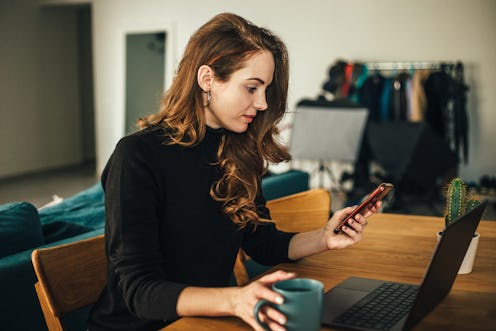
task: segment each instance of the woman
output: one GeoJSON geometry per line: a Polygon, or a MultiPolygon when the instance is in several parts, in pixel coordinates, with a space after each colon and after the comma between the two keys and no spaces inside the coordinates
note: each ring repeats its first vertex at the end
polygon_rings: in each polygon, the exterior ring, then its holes
{"type": "MultiPolygon", "coordinates": [[[[287,51],[282,41],[266,29],[260,28],[233,14],[220,14],[204,25],[191,37],[171,88],[165,93],[160,112],[138,121],[142,130],[124,138],[119,142],[102,175],[106,204],[106,248],[108,264],[107,285],[91,313],[89,330],[151,330],[160,328],[181,316],[238,316],[254,328],[260,330],[253,316],[254,305],[260,298],[279,303],[284,299],[270,289],[271,283],[295,276],[283,271],[274,272],[244,287],[228,287],[238,249],[242,248],[254,259],[266,265],[292,261],[329,249],[343,248],[359,241],[366,221],[359,215],[337,236],[332,230],[352,209],[347,208],[335,213],[326,227],[317,231],[295,234],[278,231],[272,222],[258,222],[270,218],[261,190],[261,177],[268,162],[274,163],[289,160],[289,153],[276,142],[277,124],[283,116],[287,105],[288,71],[287,51]]],[[[269,306],[260,316],[274,330],[284,330],[285,316],[269,306]]]]}

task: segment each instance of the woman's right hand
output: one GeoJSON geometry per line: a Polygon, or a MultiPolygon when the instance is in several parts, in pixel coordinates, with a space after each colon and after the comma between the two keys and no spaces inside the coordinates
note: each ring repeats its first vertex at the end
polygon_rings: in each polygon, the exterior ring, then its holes
{"type": "MultiPolygon", "coordinates": [[[[258,279],[243,287],[238,288],[232,298],[232,303],[234,311],[234,315],[242,319],[257,331],[262,331],[264,330],[257,322],[253,314],[256,303],[261,299],[278,304],[282,303],[284,299],[280,294],[271,289],[272,284],[276,282],[296,277],[294,273],[290,273],[280,270],[271,273],[266,275],[258,279]]],[[[259,312],[259,317],[262,322],[269,326],[272,331],[285,331],[286,318],[282,313],[268,305],[264,305],[259,312]]]]}

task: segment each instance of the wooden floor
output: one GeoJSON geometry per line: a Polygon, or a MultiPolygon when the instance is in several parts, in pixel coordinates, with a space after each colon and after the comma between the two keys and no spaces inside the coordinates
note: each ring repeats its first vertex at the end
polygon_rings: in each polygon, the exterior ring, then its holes
{"type": "Polygon", "coordinates": [[[70,197],[76,193],[93,185],[99,180],[96,175],[94,162],[82,165],[60,169],[0,180],[0,204],[16,201],[26,201],[31,203],[38,208],[51,201],[54,195],[64,198],[70,197]]]}

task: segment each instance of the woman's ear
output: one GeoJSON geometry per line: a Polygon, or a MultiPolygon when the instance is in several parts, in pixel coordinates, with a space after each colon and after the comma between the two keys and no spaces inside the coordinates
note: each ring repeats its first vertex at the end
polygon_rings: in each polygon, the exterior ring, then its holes
{"type": "Polygon", "coordinates": [[[198,70],[197,76],[197,80],[200,87],[204,92],[206,92],[210,91],[214,76],[214,75],[213,71],[211,67],[207,65],[202,65],[198,70]]]}

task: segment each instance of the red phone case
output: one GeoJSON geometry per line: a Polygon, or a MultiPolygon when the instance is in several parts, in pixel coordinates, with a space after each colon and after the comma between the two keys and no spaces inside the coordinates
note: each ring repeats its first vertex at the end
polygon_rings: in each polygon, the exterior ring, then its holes
{"type": "Polygon", "coordinates": [[[363,215],[362,212],[366,212],[370,205],[382,200],[392,190],[394,186],[389,183],[382,183],[371,193],[368,196],[365,200],[346,217],[334,230],[336,234],[340,232],[342,227],[347,223],[350,218],[353,218],[359,213],[363,215]]]}

